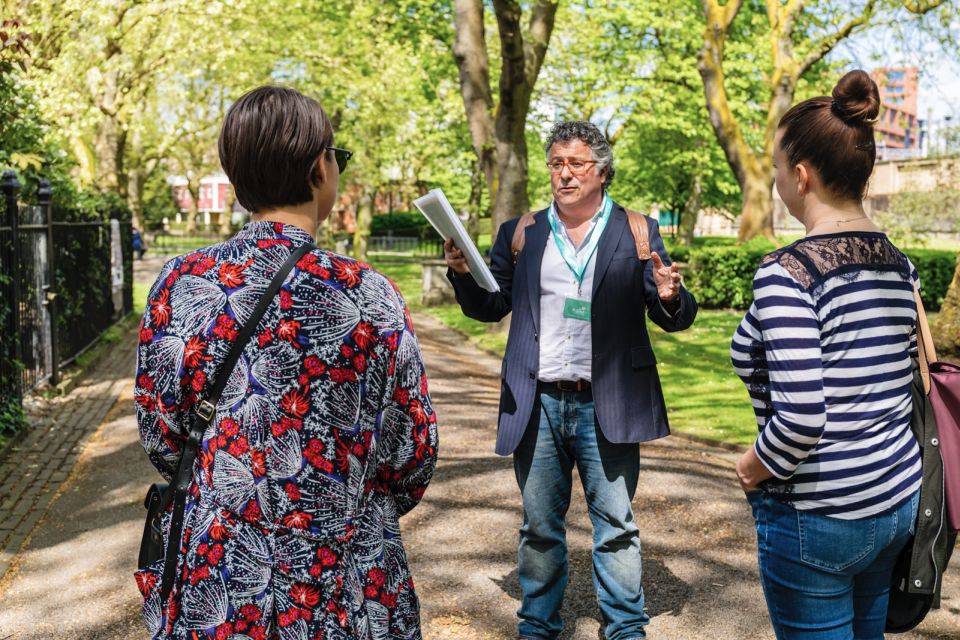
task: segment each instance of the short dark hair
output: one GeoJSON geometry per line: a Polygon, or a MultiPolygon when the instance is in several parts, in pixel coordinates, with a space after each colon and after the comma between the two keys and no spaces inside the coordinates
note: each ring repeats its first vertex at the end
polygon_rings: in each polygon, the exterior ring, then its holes
{"type": "Polygon", "coordinates": [[[555,144],[577,140],[581,141],[590,146],[593,159],[597,161],[596,170],[598,174],[604,167],[608,168],[603,184],[604,188],[608,188],[615,174],[613,162],[612,146],[605,136],[596,125],[587,121],[563,121],[554,125],[544,146],[544,151],[548,156],[551,147],[555,144]]]}
{"type": "Polygon", "coordinates": [[[245,93],[228,110],[219,136],[218,149],[221,164],[234,188],[236,198],[242,206],[254,213],[287,205],[301,204],[312,199],[311,186],[316,186],[316,169],[325,149],[333,143],[333,130],[330,120],[318,102],[292,89],[275,86],[262,86],[245,93]]]}
{"type": "Polygon", "coordinates": [[[835,195],[848,200],[861,200],[865,194],[867,183],[874,167],[876,156],[873,126],[880,110],[880,98],[876,83],[863,70],[854,70],[843,76],[833,89],[832,96],[820,96],[803,101],[792,107],[780,120],[778,128],[783,130],[781,145],[792,167],[805,161],[816,169],[826,188],[835,195]]]}

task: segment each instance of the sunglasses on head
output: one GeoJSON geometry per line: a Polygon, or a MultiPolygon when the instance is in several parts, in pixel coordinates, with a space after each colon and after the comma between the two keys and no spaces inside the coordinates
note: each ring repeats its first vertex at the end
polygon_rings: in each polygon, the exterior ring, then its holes
{"type": "Polygon", "coordinates": [[[353,152],[345,149],[329,146],[325,149],[333,152],[338,169],[340,173],[344,172],[349,161],[353,154],[353,152]]]}

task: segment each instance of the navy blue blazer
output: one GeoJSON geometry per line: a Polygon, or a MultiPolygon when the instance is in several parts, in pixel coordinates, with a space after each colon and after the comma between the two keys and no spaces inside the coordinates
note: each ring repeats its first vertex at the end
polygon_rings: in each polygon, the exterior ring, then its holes
{"type": "MultiPolygon", "coordinates": [[[[601,236],[596,253],[592,297],[592,386],[597,421],[606,439],[615,443],[635,443],[668,436],[669,427],[654,354],[647,331],[644,314],[669,333],[691,327],[697,312],[696,299],[682,287],[678,307],[672,315],[661,305],[654,282],[652,261],[638,259],[634,239],[623,207],[615,203],[609,220],[601,236]]],[[[540,290],[541,263],[550,231],[546,210],[536,212],[533,223],[526,227],[524,248],[513,265],[511,240],[519,218],[503,223],[491,251],[491,270],[501,289],[495,293],[483,290],[469,274],[459,275],[448,269],[447,275],[454,287],[458,303],[466,316],[485,322],[497,322],[513,311],[501,376],[501,392],[496,453],[507,456],[514,451],[538,407],[537,380],[539,368],[540,290]]],[[[657,252],[665,264],[670,264],[657,223],[648,217],[651,251],[657,252]]]]}

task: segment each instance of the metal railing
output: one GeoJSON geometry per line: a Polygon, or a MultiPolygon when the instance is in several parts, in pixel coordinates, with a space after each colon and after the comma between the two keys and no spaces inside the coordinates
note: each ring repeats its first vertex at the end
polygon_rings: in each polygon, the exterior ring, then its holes
{"type": "Polygon", "coordinates": [[[52,207],[53,194],[48,181],[41,180],[35,205],[19,202],[20,184],[15,173],[7,169],[1,179],[4,214],[0,224],[0,371],[0,411],[11,402],[21,402],[24,395],[45,381],[55,386],[59,381],[59,370],[88,348],[109,327],[132,310],[132,228],[129,219],[122,221],[123,211],[112,211],[108,215],[52,207]]]}

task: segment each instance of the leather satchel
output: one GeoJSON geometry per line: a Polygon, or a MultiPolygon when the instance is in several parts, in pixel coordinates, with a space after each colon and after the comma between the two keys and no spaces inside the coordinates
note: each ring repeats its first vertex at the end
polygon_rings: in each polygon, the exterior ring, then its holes
{"type": "Polygon", "coordinates": [[[316,247],[308,243],[295,250],[276,273],[252,314],[242,328],[210,386],[205,398],[198,398],[190,417],[189,436],[173,481],[170,485],[154,484],[149,488],[144,504],[147,510],[147,517],[144,527],[139,555],[139,566],[143,568],[163,559],[164,565],[161,582],[161,602],[166,602],[172,590],[180,550],[186,500],[193,479],[193,467],[204,432],[215,416],[217,404],[231,373],[264,314],[289,273],[301,258],[316,247]],[[171,510],[169,530],[164,542],[162,518],[166,510],[171,510]]]}
{"type": "Polygon", "coordinates": [[[956,366],[938,361],[921,300],[916,292],[918,357],[914,362],[914,380],[912,385],[913,405],[911,428],[919,447],[922,461],[922,478],[919,501],[919,512],[914,535],[898,556],[891,578],[885,629],[886,633],[904,633],[916,627],[933,608],[939,608],[942,577],[952,554],[956,538],[956,531],[949,531],[948,516],[948,472],[955,471],[960,462],[953,457],[944,435],[951,429],[956,429],[956,414],[944,417],[941,403],[939,412],[936,404],[953,389],[955,394],[957,377],[956,366]],[[942,394],[935,393],[939,385],[946,391],[942,394]]]}

